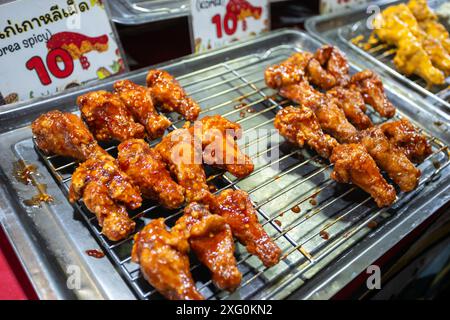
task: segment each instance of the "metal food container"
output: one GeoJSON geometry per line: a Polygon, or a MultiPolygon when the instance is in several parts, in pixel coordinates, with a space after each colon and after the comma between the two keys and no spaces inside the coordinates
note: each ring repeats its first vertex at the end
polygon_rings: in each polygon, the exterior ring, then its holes
{"type": "MultiPolygon", "coordinates": [[[[267,66],[282,61],[295,52],[302,50],[315,51],[321,44],[302,31],[281,30],[200,55],[187,57],[157,66],[174,74],[185,89],[203,107],[201,116],[219,114],[240,123],[245,133],[239,144],[255,163],[255,171],[247,178],[239,179],[207,167],[208,180],[218,192],[226,188],[238,188],[249,192],[261,222],[283,251],[282,262],[271,268],[265,268],[256,257],[250,256],[242,246],[237,246],[236,255],[243,278],[241,286],[232,294],[217,290],[211,282],[209,272],[192,257],[191,262],[193,276],[201,293],[208,299],[233,299],[330,298],[435,212],[450,199],[450,175],[448,145],[450,141],[447,121],[442,121],[441,111],[425,99],[412,99],[392,80],[383,81],[387,94],[397,109],[397,117],[406,117],[420,128],[433,146],[433,154],[419,166],[422,172],[419,188],[407,194],[399,193],[397,202],[389,208],[379,209],[368,195],[353,185],[337,183],[330,179],[331,165],[309,150],[296,148],[286,143],[273,127],[273,119],[279,109],[290,104],[264,84],[264,71],[267,66]]],[[[88,91],[103,89],[111,90],[116,77],[88,87],[59,94],[49,99],[7,107],[0,114],[0,174],[2,182],[0,190],[0,220],[27,272],[40,298],[115,299],[161,299],[160,295],[144,280],[138,266],[130,261],[132,238],[112,243],[102,235],[95,218],[80,202],[72,206],[67,199],[67,189],[76,164],[71,159],[40,154],[34,144],[29,124],[40,114],[53,109],[76,111],[76,97],[88,91]],[[15,178],[17,164],[33,164],[37,170],[31,177],[37,183],[26,185],[15,178]],[[34,206],[26,205],[39,190],[33,185],[44,186],[55,201],[34,206]],[[105,258],[97,259],[85,254],[90,249],[98,249],[107,254],[105,258]],[[80,281],[74,282],[74,274],[80,281]]],[[[181,214],[180,210],[168,211],[147,200],[142,207],[129,213],[137,224],[137,231],[153,218],[165,216],[168,226],[172,225],[181,214]]],[[[141,84],[145,83],[146,69],[119,76],[141,84]]],[[[351,73],[374,67],[350,60],[351,73]]],[[[171,115],[173,123],[172,129],[181,127],[184,122],[175,115],[171,115]]],[[[116,144],[103,145],[115,156],[116,144]]],[[[374,122],[384,121],[371,111],[370,116],[374,122]]]]}
{"type": "MultiPolygon", "coordinates": [[[[369,27],[374,14],[390,6],[409,2],[405,0],[399,1],[383,1],[378,1],[370,6],[366,5],[358,6],[352,11],[336,14],[312,17],[306,21],[305,27],[308,32],[320,41],[337,45],[348,55],[365,63],[369,62],[384,72],[387,77],[391,77],[408,88],[411,92],[415,92],[446,113],[450,113],[450,79],[446,78],[446,85],[427,87],[425,81],[417,76],[411,76],[407,77],[396,70],[393,61],[395,53],[391,47],[385,46],[385,48],[380,50],[364,50],[351,40],[361,35],[367,40],[372,31],[369,27]]],[[[427,2],[431,9],[436,9],[447,1],[443,0],[429,0],[427,2]]]]}

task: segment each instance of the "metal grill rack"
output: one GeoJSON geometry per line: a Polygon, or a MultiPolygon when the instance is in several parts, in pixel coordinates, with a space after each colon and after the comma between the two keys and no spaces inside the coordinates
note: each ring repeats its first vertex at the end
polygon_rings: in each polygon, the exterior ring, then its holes
{"type": "MultiPolygon", "coordinates": [[[[433,153],[420,166],[422,177],[418,189],[408,194],[398,193],[398,200],[391,208],[379,209],[368,195],[353,185],[339,184],[330,179],[332,165],[323,161],[312,151],[296,148],[288,144],[273,128],[273,120],[277,111],[290,103],[265,86],[263,76],[265,67],[283,60],[299,49],[292,45],[282,45],[258,54],[251,54],[184,75],[177,78],[185,89],[202,107],[201,116],[219,114],[241,124],[245,137],[237,142],[255,163],[255,171],[247,178],[237,179],[226,173],[207,167],[208,180],[219,192],[227,188],[236,188],[248,191],[258,212],[260,221],[270,236],[272,236],[283,251],[281,263],[271,268],[264,267],[255,256],[250,256],[242,246],[237,245],[236,256],[243,278],[240,288],[233,294],[217,290],[211,282],[208,271],[192,257],[191,268],[199,290],[207,299],[220,299],[283,298],[323,268],[330,262],[372,232],[374,227],[388,221],[393,213],[450,164],[447,146],[421,128],[433,147],[433,153]],[[279,157],[272,159],[279,149],[279,157]]],[[[143,278],[137,265],[129,261],[133,237],[117,242],[112,242],[102,235],[95,218],[80,201],[75,206],[102,247],[139,299],[157,299],[161,297],[143,278]]],[[[152,202],[145,201],[142,207],[129,213],[136,222],[136,233],[153,218],[165,217],[167,225],[171,226],[182,214],[182,210],[169,211],[152,202]]],[[[76,163],[69,159],[56,156],[47,156],[39,154],[63,190],[67,193],[76,163]]],[[[172,114],[172,130],[181,127],[184,121],[172,114]]],[[[112,155],[116,157],[116,145],[103,145],[112,155]]],[[[381,123],[381,119],[371,110],[370,115],[374,123],[381,123]]],[[[405,116],[398,110],[397,117],[405,116]]],[[[359,71],[352,68],[351,72],[359,71]]],[[[158,141],[149,143],[155,145],[158,141]]]]}

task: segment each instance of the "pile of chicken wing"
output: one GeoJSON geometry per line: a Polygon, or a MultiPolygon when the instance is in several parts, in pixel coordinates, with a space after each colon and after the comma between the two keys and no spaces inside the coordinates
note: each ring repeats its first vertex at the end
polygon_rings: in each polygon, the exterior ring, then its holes
{"type": "Polygon", "coordinates": [[[91,92],[78,97],[77,102],[81,112],[82,120],[76,115],[55,110],[42,115],[32,123],[32,130],[37,146],[45,153],[74,158],[81,162],[73,174],[68,198],[72,202],[82,199],[86,207],[95,214],[104,234],[109,240],[116,241],[128,238],[134,232],[135,222],[128,216],[127,209],[137,209],[142,205],[143,199],[150,199],[169,209],[185,207],[182,215],[171,229],[167,227],[163,218],[155,218],[139,232],[135,234],[131,260],[140,264],[143,275],[161,294],[170,299],[204,299],[196,289],[190,270],[188,253],[191,249],[200,262],[210,270],[213,282],[218,288],[233,291],[239,286],[242,277],[234,257],[235,245],[233,236],[268,267],[278,264],[282,252],[265,231],[259,221],[249,196],[245,191],[227,189],[215,195],[210,191],[203,165],[215,166],[240,178],[247,176],[255,169],[251,159],[241,151],[236,142],[241,133],[241,126],[220,116],[207,116],[197,121],[201,108],[183,89],[171,75],[164,71],[150,70],[147,76],[147,87],[138,85],[128,80],[117,81],[114,85],[114,92],[101,91],[91,92]],[[169,119],[155,110],[180,113],[187,120],[194,121],[163,136],[170,123],[169,119]],[[97,141],[119,141],[117,159],[103,149],[97,141]],[[161,138],[160,142],[153,148],[146,141],[161,138]]]}
{"type": "Polygon", "coordinates": [[[396,110],[385,94],[381,80],[373,71],[365,70],[349,76],[349,66],[343,53],[333,46],[323,46],[313,54],[309,52],[298,52],[279,64],[268,67],[265,72],[265,81],[268,86],[278,90],[280,95],[297,103],[298,107],[288,106],[278,112],[275,118],[274,125],[288,141],[301,147],[306,145],[317,152],[322,157],[329,159],[335,165],[331,176],[334,180],[344,183],[353,183],[371,195],[379,207],[390,206],[396,199],[396,192],[393,186],[388,183],[381,173],[380,168],[404,192],[412,191],[417,187],[421,173],[412,162],[422,162],[431,152],[431,148],[426,138],[406,119],[387,122],[380,125],[374,125],[366,112],[366,104],[371,106],[381,117],[390,118],[394,116],[396,110]]]}
{"type": "Polygon", "coordinates": [[[406,4],[401,4],[390,6],[377,15],[373,22],[374,30],[369,40],[364,46],[366,49],[370,49],[381,41],[396,48],[393,62],[399,71],[408,76],[414,74],[424,79],[430,85],[440,85],[444,84],[446,76],[450,75],[450,39],[449,34],[443,25],[438,22],[438,18],[434,12],[428,7],[426,0],[411,0],[406,4]]]}

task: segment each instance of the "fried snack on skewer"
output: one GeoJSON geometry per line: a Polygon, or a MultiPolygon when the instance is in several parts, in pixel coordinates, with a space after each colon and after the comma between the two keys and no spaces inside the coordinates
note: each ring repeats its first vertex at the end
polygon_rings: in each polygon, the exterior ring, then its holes
{"type": "Polygon", "coordinates": [[[362,143],[376,162],[400,188],[403,192],[408,192],[413,190],[417,187],[421,173],[419,169],[417,169],[403,153],[392,145],[379,127],[372,127],[359,133],[358,137],[362,143]]]}
{"type": "Polygon", "coordinates": [[[345,115],[352,125],[353,124],[357,129],[362,130],[370,127],[374,125],[373,124],[369,117],[365,114],[366,108],[363,98],[361,93],[357,90],[337,86],[327,91],[326,95],[331,98],[333,98],[337,105],[343,110],[345,115]]]}
{"type": "Polygon", "coordinates": [[[344,144],[338,146],[333,149],[333,153],[330,160],[334,165],[334,170],[331,175],[332,179],[342,183],[353,183],[371,195],[379,207],[383,207],[391,205],[396,199],[396,194],[394,188],[386,182],[376,164],[363,145],[359,144],[344,144]]]}
{"type": "Polygon", "coordinates": [[[180,85],[168,72],[161,70],[150,70],[147,75],[146,79],[147,85],[151,91],[153,99],[157,107],[161,108],[164,112],[176,112],[182,115],[187,121],[193,121],[197,119],[201,110],[200,107],[192,98],[188,97],[184,90],[180,85]]]}
{"type": "Polygon", "coordinates": [[[381,129],[390,142],[404,153],[411,162],[420,163],[433,152],[425,136],[419,133],[416,127],[410,123],[407,119],[402,119],[397,121],[387,122],[380,125],[381,129]]]}
{"type": "Polygon", "coordinates": [[[168,231],[165,226],[163,217],[151,221],[138,233],[134,236],[134,243],[131,256],[133,262],[138,263],[145,279],[157,290],[164,296],[171,300],[203,300],[204,298],[197,290],[190,271],[190,267],[188,255],[189,245],[184,233],[177,232],[176,230],[168,231]]]}
{"type": "Polygon", "coordinates": [[[83,161],[91,157],[104,156],[108,156],[107,152],[99,146],[91,133],[79,117],[73,114],[56,110],[45,113],[32,122],[32,131],[38,146],[44,153],[70,157],[83,161]]]}
{"type": "MultiPolygon", "coordinates": [[[[342,86],[346,86],[349,81],[349,66],[344,54],[336,47],[329,45],[324,45],[315,52],[314,57],[320,64],[330,75],[334,77],[335,81],[335,85],[342,86]]],[[[328,84],[324,85],[320,80],[311,82],[324,89],[332,88],[328,84]]],[[[310,78],[314,80],[314,76],[310,78]]]]}
{"type": "Polygon", "coordinates": [[[158,145],[156,145],[155,150],[160,153],[164,162],[168,165],[170,170],[177,180],[178,184],[182,186],[185,190],[185,198],[186,202],[194,202],[207,203],[211,196],[206,180],[206,176],[202,164],[202,148],[201,141],[197,141],[191,133],[189,129],[185,128],[181,128],[173,131],[166,135],[158,145]]]}
{"type": "Polygon", "coordinates": [[[176,223],[172,230],[178,230],[187,234],[188,240],[191,248],[198,258],[210,271],[212,275],[212,281],[218,288],[232,292],[239,286],[242,276],[237,267],[237,263],[234,254],[235,246],[230,227],[224,218],[216,214],[211,214],[206,206],[193,202],[188,205],[184,210],[184,214],[176,223]]]}
{"type": "Polygon", "coordinates": [[[142,199],[138,190],[132,185],[129,177],[119,169],[115,161],[109,157],[91,158],[81,164],[75,171],[72,176],[72,181],[69,191],[69,199],[72,203],[82,198],[87,208],[96,215],[100,226],[102,226],[102,233],[109,239],[115,241],[125,238],[134,230],[135,222],[129,218],[124,206],[130,209],[136,209],[141,205],[142,199]]]}
{"type": "Polygon", "coordinates": [[[312,110],[306,107],[301,106],[297,108],[292,106],[288,106],[279,111],[276,115],[274,122],[274,126],[280,133],[284,137],[289,141],[301,147],[303,147],[305,143],[322,157],[328,159],[331,155],[333,148],[337,146],[338,142],[333,138],[327,134],[324,134],[312,110]]]}
{"type": "Polygon", "coordinates": [[[163,115],[158,114],[154,107],[150,91],[148,88],[138,85],[128,80],[123,80],[114,82],[114,87],[115,91],[128,109],[136,120],[145,127],[149,138],[152,140],[161,137],[164,133],[166,129],[170,126],[171,122],[163,115]]]}
{"type": "Polygon", "coordinates": [[[259,222],[257,215],[249,196],[245,191],[228,189],[222,192],[217,196],[215,204],[211,209],[212,212],[220,215],[225,218],[226,222],[230,225],[233,235],[244,245],[249,253],[257,256],[267,268],[280,262],[281,250],[277,245],[267,234],[259,222]]]}
{"type": "Polygon", "coordinates": [[[118,155],[117,159],[120,169],[130,177],[133,183],[137,186],[144,197],[158,201],[163,206],[170,209],[179,208],[184,202],[184,189],[173,180],[162,159],[160,154],[156,151],[150,148],[148,144],[143,139],[133,139],[122,142],[118,147],[118,155]]]}
{"type": "Polygon", "coordinates": [[[203,148],[203,161],[207,164],[222,168],[239,178],[247,177],[254,169],[254,165],[249,157],[241,151],[235,140],[240,138],[242,133],[241,126],[219,115],[207,116],[195,122],[190,129],[192,134],[200,138],[203,148]]]}
{"type": "Polygon", "coordinates": [[[383,117],[392,118],[395,114],[395,108],[386,96],[380,77],[371,70],[365,70],[354,74],[351,78],[351,87],[359,89],[363,97],[365,102],[370,105],[383,117]]]}
{"type": "Polygon", "coordinates": [[[130,112],[119,97],[117,95],[104,91],[96,91],[82,95],[77,98],[77,103],[80,109],[83,118],[98,141],[102,141],[115,140],[122,141],[134,138],[143,138],[145,135],[145,128],[140,124],[135,122],[130,112]]]}

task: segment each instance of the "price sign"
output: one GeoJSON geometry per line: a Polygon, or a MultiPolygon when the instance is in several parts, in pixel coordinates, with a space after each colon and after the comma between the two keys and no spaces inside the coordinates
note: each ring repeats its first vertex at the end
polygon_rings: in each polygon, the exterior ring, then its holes
{"type": "Polygon", "coordinates": [[[125,70],[115,34],[102,0],[79,1],[75,0],[21,0],[0,5],[0,93],[6,103],[11,103],[36,97],[48,95],[97,79],[101,79],[125,70]]]}
{"type": "Polygon", "coordinates": [[[369,0],[320,0],[320,13],[323,14],[328,13],[341,12],[347,10],[351,10],[354,6],[363,4],[368,3],[371,1],[369,0]]]}
{"type": "Polygon", "coordinates": [[[191,22],[194,46],[195,52],[200,52],[223,46],[231,42],[243,39],[269,30],[268,0],[191,0],[191,22]]]}

